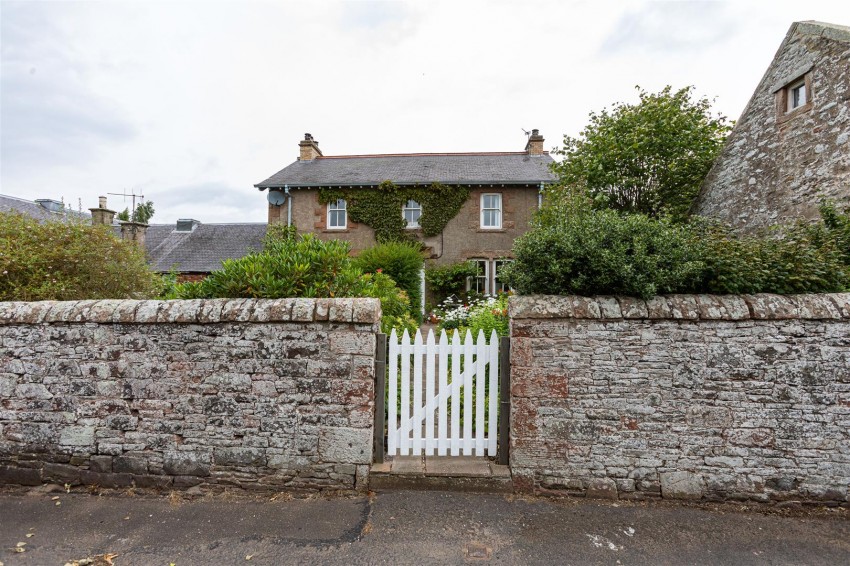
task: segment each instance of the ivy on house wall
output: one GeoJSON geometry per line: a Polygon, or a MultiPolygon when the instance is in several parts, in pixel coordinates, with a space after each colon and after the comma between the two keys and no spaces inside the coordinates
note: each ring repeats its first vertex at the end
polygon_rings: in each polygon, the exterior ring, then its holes
{"type": "Polygon", "coordinates": [[[437,236],[452,218],[456,216],[469,196],[470,190],[466,187],[444,185],[437,183],[427,186],[400,187],[389,181],[384,181],[375,189],[319,189],[319,200],[322,205],[341,199],[346,199],[349,217],[352,221],[364,224],[374,229],[378,242],[401,241],[412,239],[411,231],[406,230],[406,223],[402,216],[402,207],[409,199],[418,202],[423,209],[419,222],[422,233],[425,237],[437,236]]]}

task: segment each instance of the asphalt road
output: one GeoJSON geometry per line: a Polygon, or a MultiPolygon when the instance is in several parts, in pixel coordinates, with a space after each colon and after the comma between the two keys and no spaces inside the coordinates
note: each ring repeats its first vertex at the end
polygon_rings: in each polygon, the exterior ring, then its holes
{"type": "Polygon", "coordinates": [[[685,506],[664,503],[638,504],[433,492],[397,491],[365,497],[249,499],[223,495],[188,501],[173,497],[52,493],[37,495],[0,493],[0,561],[5,565],[56,565],[104,554],[116,554],[115,566],[135,565],[410,564],[850,564],[850,511],[824,510],[787,516],[743,509],[737,505],[685,506]],[[14,552],[18,543],[25,543],[23,552],[14,552]]]}

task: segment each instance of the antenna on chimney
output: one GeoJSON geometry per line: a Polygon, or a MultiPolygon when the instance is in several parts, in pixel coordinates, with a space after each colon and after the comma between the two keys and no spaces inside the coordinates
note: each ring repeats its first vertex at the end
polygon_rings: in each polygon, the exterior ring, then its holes
{"type": "Polygon", "coordinates": [[[531,132],[526,130],[525,129],[521,127],[521,129],[527,137],[531,135],[531,132]]]}
{"type": "Polygon", "coordinates": [[[106,194],[120,196],[124,197],[124,203],[127,197],[132,197],[132,202],[131,217],[135,213],[136,207],[136,198],[144,199],[144,195],[141,194],[137,195],[135,194],[135,189],[131,189],[131,193],[126,195],[126,192],[120,193],[108,193],[106,194]]]}

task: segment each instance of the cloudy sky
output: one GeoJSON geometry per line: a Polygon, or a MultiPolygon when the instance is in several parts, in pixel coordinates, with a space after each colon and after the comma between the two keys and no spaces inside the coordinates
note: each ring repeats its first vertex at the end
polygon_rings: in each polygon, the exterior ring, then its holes
{"type": "MultiPolygon", "coordinates": [[[[29,199],[51,198],[91,208],[100,194],[136,191],[155,203],[157,223],[189,217],[206,222],[263,222],[266,218],[266,197],[252,186],[295,160],[304,132],[313,133],[325,155],[410,152],[517,151],[525,147],[523,129],[540,128],[549,149],[583,129],[588,113],[619,101],[635,101],[635,84],[650,90],[694,85],[700,95],[716,98],[715,110],[737,119],[793,20],[813,19],[849,25],[850,13],[846,0],[690,2],[574,1],[565,0],[274,2],[175,1],[19,2],[0,0],[0,193],[29,199]]],[[[109,197],[112,209],[127,206],[120,197],[109,197]]]]}

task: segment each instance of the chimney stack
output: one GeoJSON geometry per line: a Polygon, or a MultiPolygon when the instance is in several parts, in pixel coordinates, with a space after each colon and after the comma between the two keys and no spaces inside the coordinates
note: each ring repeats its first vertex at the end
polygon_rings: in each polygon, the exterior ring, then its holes
{"type": "Polygon", "coordinates": [[[543,146],[544,140],[543,136],[539,134],[539,129],[533,129],[531,134],[528,139],[527,146],[526,144],[525,151],[530,155],[543,155],[544,151],[543,146]]]}
{"type": "Polygon", "coordinates": [[[135,243],[143,249],[145,246],[145,237],[148,224],[130,221],[120,222],[122,240],[135,243]]]}
{"type": "Polygon", "coordinates": [[[310,133],[305,133],[305,139],[299,142],[300,152],[300,156],[299,160],[304,161],[311,161],[317,157],[322,156],[322,152],[319,149],[317,140],[316,142],[310,133]]]}
{"type": "Polygon", "coordinates": [[[92,220],[92,225],[111,225],[116,212],[106,208],[107,204],[107,200],[105,196],[100,196],[98,208],[90,208],[92,220]]]}

